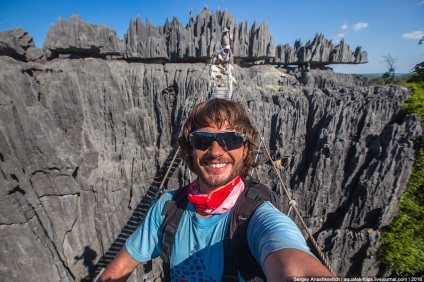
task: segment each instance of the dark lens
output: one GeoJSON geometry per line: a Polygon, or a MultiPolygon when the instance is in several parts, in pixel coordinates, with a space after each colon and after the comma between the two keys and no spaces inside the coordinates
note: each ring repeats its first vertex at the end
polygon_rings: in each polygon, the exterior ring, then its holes
{"type": "Polygon", "coordinates": [[[220,146],[226,150],[234,150],[239,148],[242,146],[246,139],[245,135],[237,132],[223,132],[217,133],[197,131],[193,132],[189,135],[191,145],[195,148],[201,150],[205,150],[212,146],[213,141],[217,141],[220,146]]]}
{"type": "Polygon", "coordinates": [[[225,132],[223,133],[218,133],[218,139],[222,140],[224,143],[227,150],[234,150],[240,148],[246,140],[245,135],[237,132],[225,132]]]}
{"type": "Polygon", "coordinates": [[[205,150],[209,148],[215,140],[215,134],[206,132],[193,132],[191,133],[190,134],[190,141],[192,146],[197,149],[201,150],[205,150]]]}

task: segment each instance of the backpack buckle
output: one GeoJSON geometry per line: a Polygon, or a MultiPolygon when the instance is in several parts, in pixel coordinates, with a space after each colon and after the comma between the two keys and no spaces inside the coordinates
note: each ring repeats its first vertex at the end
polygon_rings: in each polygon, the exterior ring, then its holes
{"type": "Polygon", "coordinates": [[[249,216],[250,215],[246,214],[242,213],[244,214],[238,214],[237,219],[238,222],[243,222],[247,220],[249,216]]]}
{"type": "Polygon", "coordinates": [[[255,200],[254,201],[257,199],[258,193],[258,189],[254,188],[256,187],[251,187],[248,191],[246,195],[246,199],[247,198],[251,200],[255,200]]]}

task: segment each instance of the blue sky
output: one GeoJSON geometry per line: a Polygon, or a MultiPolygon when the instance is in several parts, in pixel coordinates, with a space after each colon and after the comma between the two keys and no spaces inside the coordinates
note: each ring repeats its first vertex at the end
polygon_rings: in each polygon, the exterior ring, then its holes
{"type": "Polygon", "coordinates": [[[322,33],[326,38],[338,43],[342,36],[353,51],[358,45],[367,51],[369,60],[368,64],[334,66],[334,71],[346,73],[381,73],[386,71],[387,67],[384,63],[384,56],[390,55],[396,59],[396,73],[409,73],[417,63],[424,61],[424,44],[418,46],[418,41],[424,34],[424,0],[305,0],[301,1],[271,0],[254,1],[250,0],[148,0],[27,0],[0,0],[0,31],[17,28],[21,28],[27,31],[33,36],[37,47],[41,48],[52,23],[56,24],[60,15],[67,21],[72,14],[77,14],[86,22],[105,25],[115,30],[121,40],[129,27],[130,19],[135,19],[138,15],[145,23],[147,18],[156,26],[163,26],[167,17],[170,21],[174,16],[184,24],[188,23],[190,11],[196,16],[200,10],[207,6],[211,12],[228,9],[238,24],[245,19],[250,27],[255,21],[260,24],[266,20],[276,45],[285,44],[294,45],[295,40],[300,39],[303,44],[314,38],[316,33],[322,33]]]}

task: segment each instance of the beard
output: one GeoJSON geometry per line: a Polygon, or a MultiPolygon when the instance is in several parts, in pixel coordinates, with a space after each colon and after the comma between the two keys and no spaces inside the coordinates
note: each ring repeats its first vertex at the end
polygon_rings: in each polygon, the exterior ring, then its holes
{"type": "Polygon", "coordinates": [[[211,177],[210,176],[205,174],[203,170],[201,169],[197,163],[194,163],[194,171],[198,176],[201,180],[203,182],[211,188],[213,189],[225,186],[235,179],[237,176],[241,175],[242,170],[243,172],[244,165],[243,158],[236,163],[233,162],[233,167],[229,175],[221,178],[211,177]]]}

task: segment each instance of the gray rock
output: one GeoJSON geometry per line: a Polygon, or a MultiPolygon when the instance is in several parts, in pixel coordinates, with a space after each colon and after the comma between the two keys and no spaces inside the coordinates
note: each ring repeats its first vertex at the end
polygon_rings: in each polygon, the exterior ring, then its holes
{"type": "MultiPolygon", "coordinates": [[[[0,157],[2,196],[0,231],[6,242],[2,249],[0,276],[5,280],[78,281],[85,277],[94,277],[113,257],[144,215],[149,203],[153,201],[176,144],[176,138],[186,115],[193,105],[208,97],[208,72],[205,64],[148,64],[90,58],[84,59],[60,59],[41,64],[20,62],[8,57],[0,57],[3,68],[0,74],[0,105],[0,157]],[[11,255],[15,256],[13,260],[4,259],[11,255]]],[[[265,65],[245,68],[235,67],[235,76],[238,82],[233,97],[249,107],[292,196],[297,201],[300,212],[339,276],[371,276],[390,272],[379,262],[377,249],[382,228],[390,223],[398,211],[401,196],[406,187],[414,158],[413,140],[422,133],[415,115],[393,124],[394,117],[399,115],[400,105],[411,94],[406,88],[391,86],[374,86],[361,77],[317,70],[290,72],[265,65]]],[[[160,260],[137,269],[131,279],[161,279],[160,260]]],[[[259,171],[261,180],[275,189],[280,190],[275,173],[265,158],[259,171]]],[[[175,188],[187,181],[187,168],[174,168],[167,189],[175,188]]],[[[287,210],[287,199],[282,197],[287,210]]]]}
{"type": "Polygon", "coordinates": [[[126,45],[125,57],[129,59],[153,59],[151,58],[168,60],[167,47],[165,38],[163,34],[163,28],[159,28],[153,27],[152,23],[147,19],[146,26],[142,23],[140,16],[133,22],[131,21],[129,29],[123,40],[128,43],[126,45]]]}
{"type": "Polygon", "coordinates": [[[32,36],[31,36],[25,31],[21,29],[17,28],[17,29],[0,32],[0,55],[9,56],[21,61],[26,61],[45,62],[46,58],[43,51],[40,49],[35,47],[32,36]]]}
{"type": "Polygon", "coordinates": [[[267,60],[270,63],[285,65],[308,64],[318,68],[330,64],[359,64],[368,62],[367,52],[363,51],[361,47],[357,47],[353,53],[348,46],[344,42],[343,38],[338,45],[334,46],[331,41],[326,39],[323,34],[317,34],[312,42],[308,41],[304,47],[299,40],[295,42],[294,48],[287,45],[278,45],[276,48],[276,53],[275,58],[267,60]]]}
{"type": "Polygon", "coordinates": [[[99,57],[109,59],[124,59],[130,61],[163,63],[164,62],[208,62],[212,53],[221,48],[222,29],[228,28],[233,42],[233,50],[234,62],[238,64],[245,62],[262,62],[270,64],[292,65],[297,64],[309,64],[313,67],[321,67],[325,65],[342,63],[357,64],[367,62],[367,53],[359,47],[352,53],[343,40],[336,47],[322,35],[317,34],[312,43],[308,41],[304,47],[298,40],[293,47],[280,45],[276,47],[273,39],[268,29],[267,21],[258,26],[256,22],[249,28],[246,20],[237,25],[235,18],[227,10],[223,12],[219,10],[212,15],[206,6],[195,18],[190,14],[189,23],[185,27],[174,17],[171,22],[167,19],[163,27],[154,27],[148,19],[144,25],[140,17],[130,21],[129,29],[121,42],[118,38],[115,31],[102,25],[95,25],[91,23],[85,23],[78,15],[72,15],[68,22],[59,17],[58,25],[52,25],[44,45],[44,52],[49,59],[57,57],[99,57]]]}
{"type": "MultiPolygon", "coordinates": [[[[206,60],[210,52],[219,46],[223,27],[227,27],[234,36],[234,48],[239,63],[270,58],[275,51],[280,64],[297,64],[306,66],[297,68],[276,68],[270,64],[262,65],[234,66],[235,87],[232,97],[251,111],[260,132],[270,150],[272,162],[264,155],[260,157],[259,178],[280,194],[287,213],[289,208],[271,164],[276,166],[307,224],[338,276],[388,276],[392,272],[379,261],[381,230],[392,222],[398,212],[401,199],[414,162],[414,140],[423,134],[416,115],[401,117],[400,106],[411,94],[407,88],[389,85],[377,86],[357,75],[338,74],[329,69],[314,69],[326,62],[363,63],[367,55],[358,47],[353,54],[343,41],[335,47],[321,35],[303,45],[298,40],[293,48],[287,45],[275,49],[266,22],[259,27],[255,24],[249,29],[246,22],[237,25],[228,11],[210,14],[206,7],[184,27],[175,18],[163,27],[154,27],[148,20],[145,26],[139,18],[131,22],[123,44],[108,27],[84,23],[77,15],[52,27],[42,52],[34,47],[30,36],[21,29],[0,33],[0,170],[0,185],[3,189],[0,198],[0,236],[5,239],[1,242],[0,277],[5,281],[71,281],[92,280],[114,257],[143,218],[150,205],[157,198],[162,180],[175,153],[177,137],[187,114],[194,105],[209,97],[209,66],[203,63],[163,63],[206,60]]],[[[137,268],[129,281],[160,281],[162,277],[159,259],[137,268]]],[[[163,190],[174,189],[188,182],[189,172],[177,159],[163,190]]]]}
{"type": "Polygon", "coordinates": [[[29,47],[26,51],[26,57],[27,61],[37,62],[41,63],[45,63],[47,60],[46,56],[42,49],[41,49],[34,47],[29,47]]]}
{"type": "Polygon", "coordinates": [[[120,41],[115,31],[103,25],[97,25],[90,23],[85,23],[78,15],[72,15],[67,23],[62,17],[59,17],[57,26],[52,24],[49,31],[46,39],[44,45],[45,52],[50,54],[50,56],[54,56],[57,54],[64,54],[79,55],[99,57],[103,57],[107,55],[122,55],[124,51],[124,46],[122,41],[120,41]]]}

